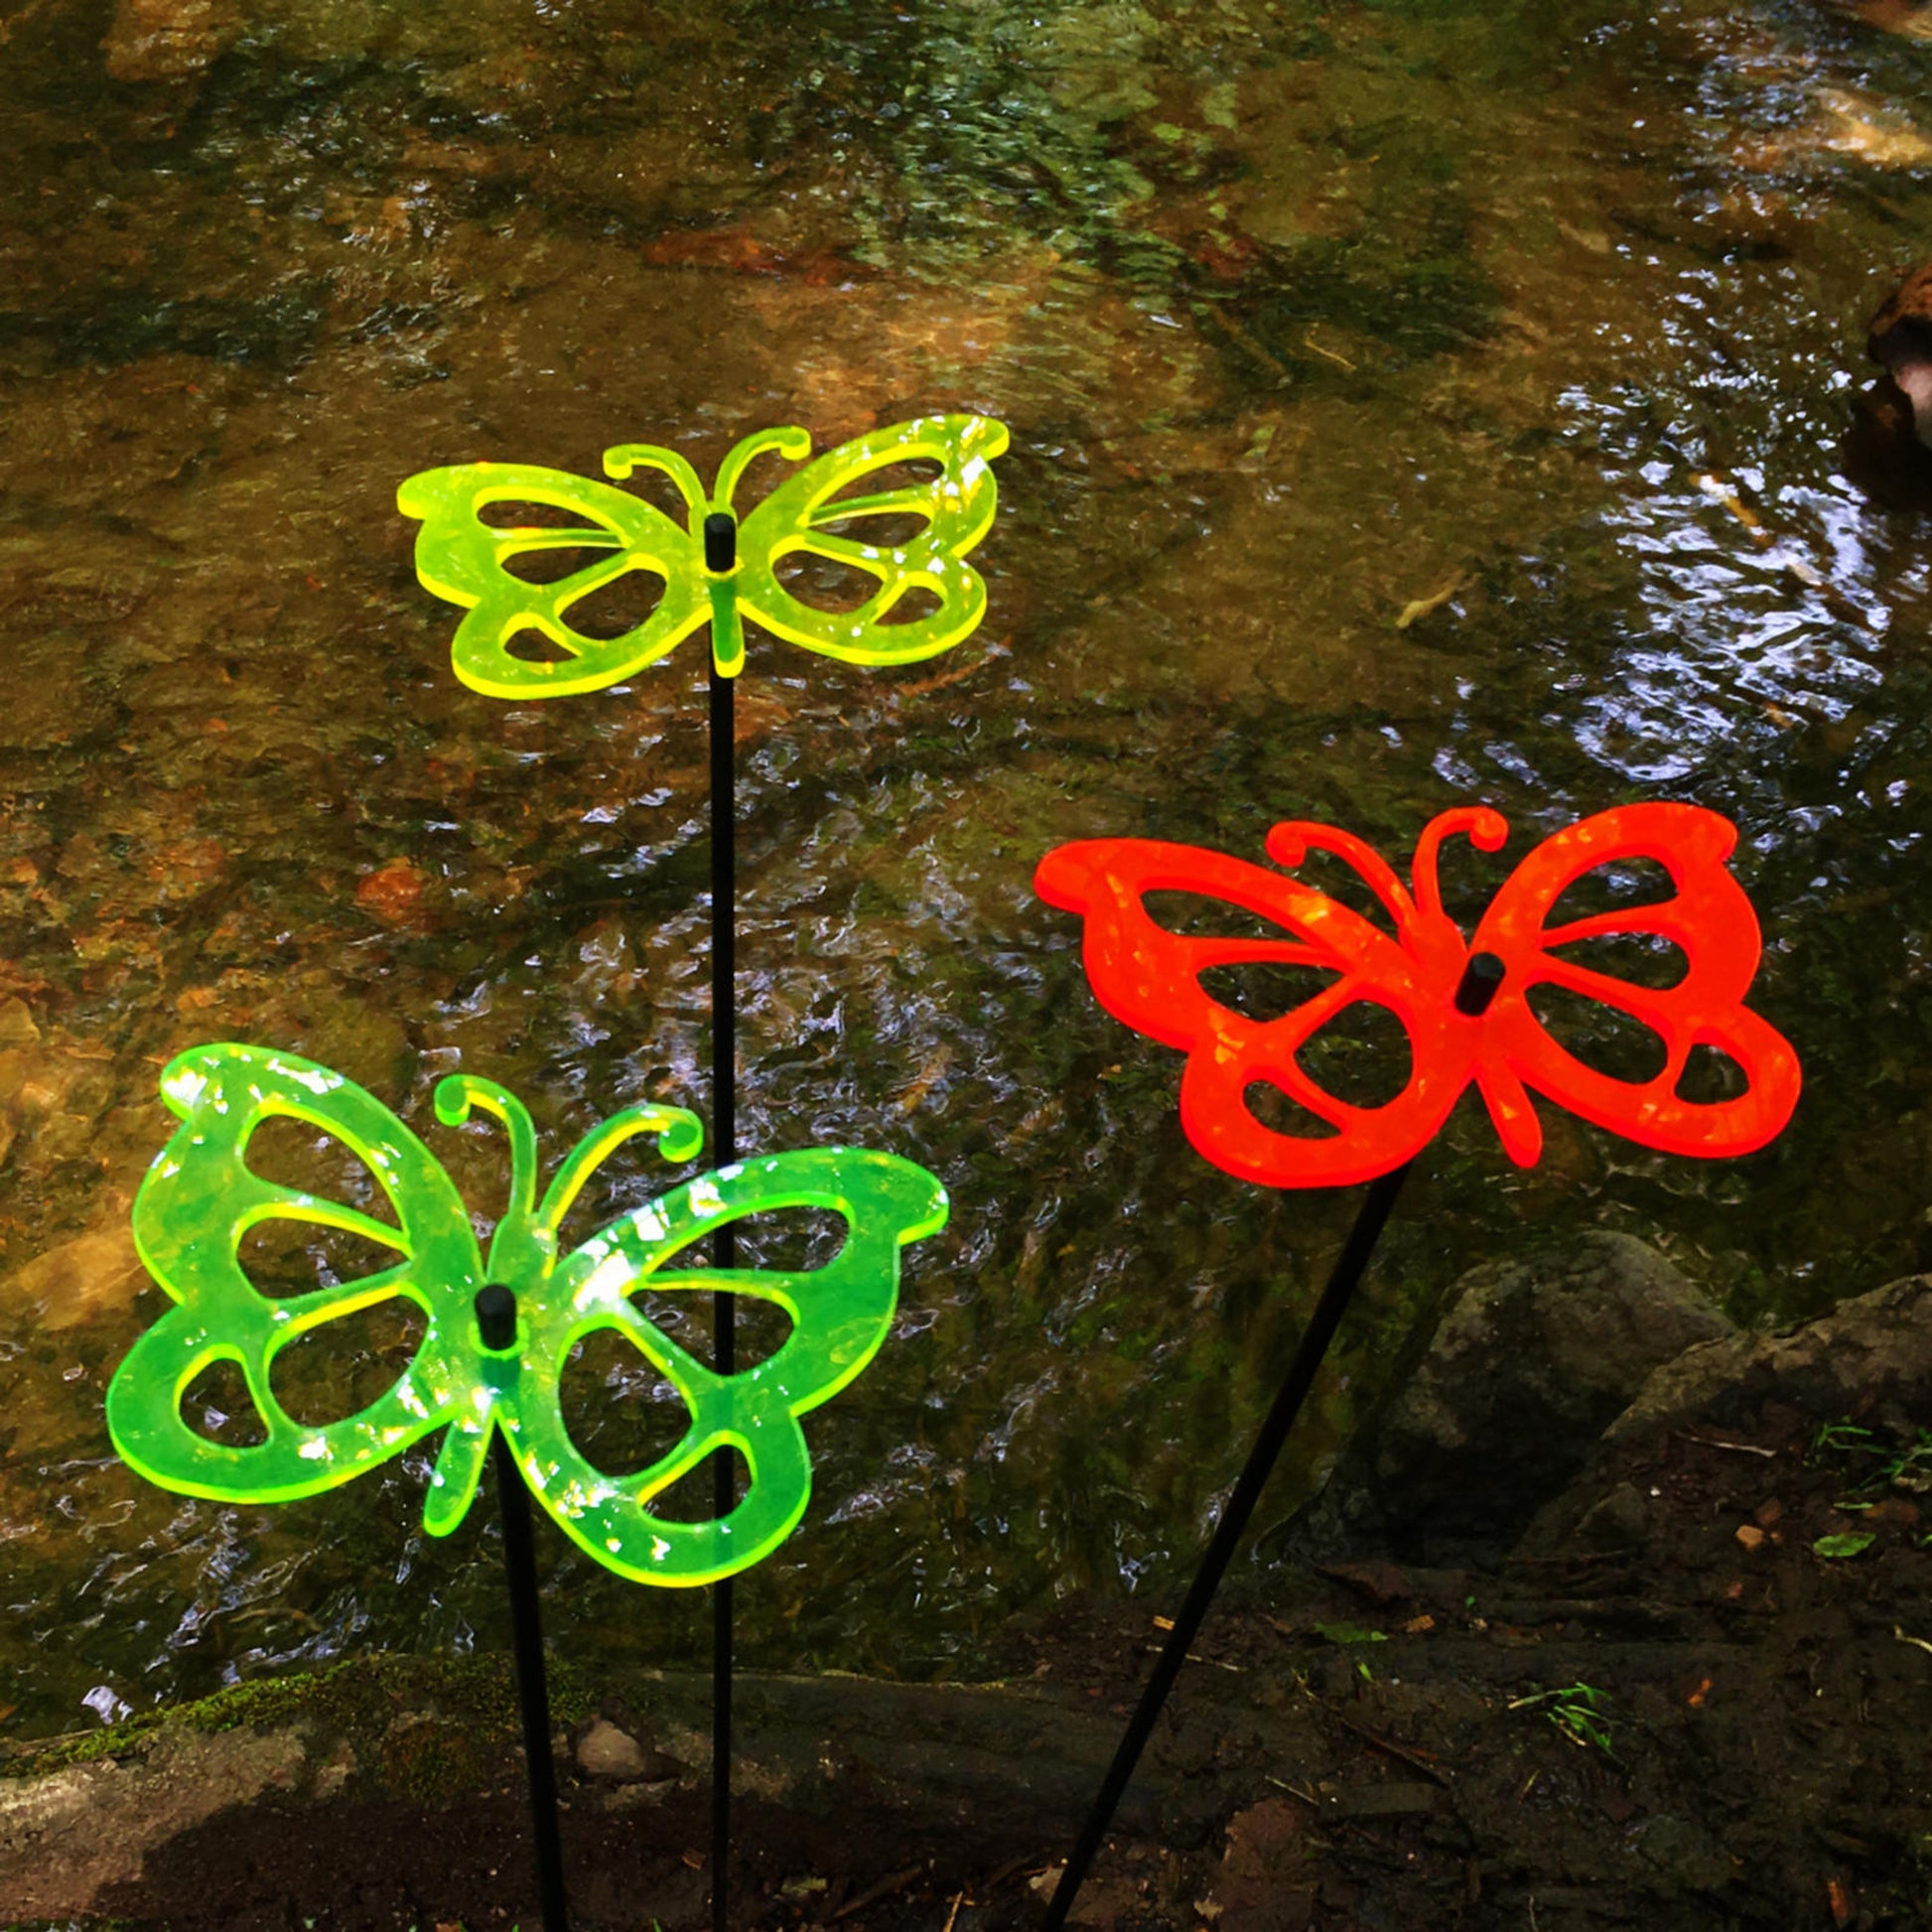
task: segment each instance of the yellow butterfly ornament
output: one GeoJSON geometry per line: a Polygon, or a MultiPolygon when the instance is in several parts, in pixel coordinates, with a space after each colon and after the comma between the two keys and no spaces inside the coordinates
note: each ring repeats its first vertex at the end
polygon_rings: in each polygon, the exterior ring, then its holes
{"type": "Polygon", "coordinates": [[[794,463],[810,456],[810,432],[794,427],[762,429],[732,448],[709,494],[688,459],[664,447],[630,443],[606,450],[603,469],[615,483],[645,468],[669,475],[685,501],[684,526],[636,493],[567,472],[525,464],[483,462],[425,470],[398,488],[398,508],[423,524],[416,543],[417,576],[432,593],[467,610],[451,646],[454,668],[466,685],[508,699],[578,694],[608,686],[656,661],[709,620],[716,670],[734,678],[745,663],[744,619],[805,649],[866,665],[908,663],[936,654],[970,633],[986,609],[986,584],[964,560],[992,526],[998,495],[991,464],[1010,445],[1007,427],[983,415],[925,416],[870,433],[824,454],[781,483],[739,523],[731,503],[749,463],[768,451],[794,463]],[[614,638],[595,637],[572,623],[573,610],[598,592],[636,571],[663,579],[662,599],[637,626],[614,638]],[[833,613],[804,602],[778,583],[778,566],[800,553],[857,569],[878,586],[856,609],[833,613]],[[522,560],[555,551],[600,553],[553,581],[531,582],[513,568],[522,560]],[[570,518],[563,524],[494,523],[484,518],[496,505],[543,505],[570,518]],[[858,494],[846,494],[883,471],[912,462],[937,466],[937,475],[858,494]],[[531,630],[568,654],[562,661],[539,661],[512,652],[513,640],[531,630]],[[938,601],[924,616],[894,620],[894,611],[918,590],[938,601]],[[920,519],[923,526],[901,540],[880,535],[880,518],[920,519]]]}

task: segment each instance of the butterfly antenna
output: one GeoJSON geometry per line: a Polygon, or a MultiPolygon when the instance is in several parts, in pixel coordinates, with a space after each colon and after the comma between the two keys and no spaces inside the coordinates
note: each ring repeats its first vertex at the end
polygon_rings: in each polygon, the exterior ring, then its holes
{"type": "Polygon", "coordinates": [[[731,450],[720,467],[711,501],[714,510],[731,510],[737,485],[750,463],[764,453],[774,451],[788,461],[797,462],[810,455],[812,444],[810,432],[796,425],[763,429],[744,439],[731,450]]]}
{"type": "Polygon", "coordinates": [[[1409,893],[1391,867],[1364,841],[1342,829],[1312,821],[1286,821],[1270,829],[1265,845],[1270,858],[1289,872],[1301,867],[1311,850],[1325,850],[1342,859],[1369,887],[1401,931],[1406,931],[1416,917],[1416,908],[1409,893]]]}
{"type": "Polygon", "coordinates": [[[669,476],[676,485],[685,503],[689,526],[694,528],[705,507],[706,497],[702,482],[692,465],[679,453],[659,446],[645,445],[623,445],[605,450],[603,461],[606,475],[616,481],[625,481],[639,468],[652,469],[669,476]]]}
{"type": "Polygon", "coordinates": [[[1438,815],[1426,826],[1418,842],[1412,873],[1417,902],[1425,918],[1445,919],[1439,881],[1439,865],[1441,846],[1449,835],[1466,834],[1477,849],[1490,854],[1500,849],[1507,839],[1507,820],[1489,807],[1457,807],[1438,815]]]}
{"type": "Polygon", "coordinates": [[[643,1134],[655,1134],[659,1153],[667,1162],[681,1163],[695,1157],[703,1143],[703,1128],[698,1116],[682,1108],[647,1105],[622,1110],[587,1135],[560,1165],[534,1216],[533,1226],[554,1241],[563,1220],[592,1173],[624,1141],[643,1134]]]}
{"type": "Polygon", "coordinates": [[[434,1094],[436,1116],[444,1125],[461,1126],[475,1109],[489,1114],[503,1126],[510,1144],[511,1170],[507,1203],[491,1239],[487,1268],[493,1276],[523,1279],[527,1274],[539,1278],[547,1272],[551,1251],[542,1241],[541,1221],[535,1210],[537,1152],[535,1131],[529,1112],[515,1096],[495,1082],[470,1075],[451,1075],[439,1082],[434,1094]]]}

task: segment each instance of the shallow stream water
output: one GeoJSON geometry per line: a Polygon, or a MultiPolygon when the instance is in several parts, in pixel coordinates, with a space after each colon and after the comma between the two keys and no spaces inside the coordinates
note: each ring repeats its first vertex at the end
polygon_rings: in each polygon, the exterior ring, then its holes
{"type": "MultiPolygon", "coordinates": [[[[497,1557],[483,1511],[446,1543],[420,1530],[426,1454],[281,1509],[192,1501],[143,1486],[112,1455],[101,1414],[107,1377],[162,1302],[132,1253],[129,1199],[172,1125],[155,1082],[174,1052],[221,1037],[292,1048],[357,1079],[422,1133],[486,1220],[502,1199],[501,1141],[434,1125],[430,1091],[452,1069],[498,1079],[530,1104],[550,1160],[621,1105],[707,1102],[705,661],[701,641],[601,697],[505,706],[450,676],[451,610],[417,585],[394,487],[414,470],[487,456],[595,473],[609,444],[663,441],[709,471],[741,435],[795,421],[826,445],[918,412],[977,409],[1010,424],[982,631],[950,655],[895,673],[848,668],[756,636],[740,694],[741,1143],[755,1152],[848,1140],[922,1161],[952,1192],[951,1226],[910,1251],[896,1333],[860,1381],[808,1421],[817,1486],[804,1526],[739,1588],[743,1660],[761,1667],[967,1674],[988,1631],[1071,1587],[1173,1596],[1357,1202],[1246,1187],[1189,1153],[1174,1116],[1179,1059],[1107,1019],[1084,985],[1074,920],[1033,897],[1033,865],[1061,840],[1126,833],[1203,842],[1255,858],[1277,819],[1341,823],[1402,866],[1436,811],[1481,799],[1512,820],[1508,853],[1451,860],[1450,905],[1470,920],[1530,841],[1612,803],[1678,797],[1725,812],[1768,947],[1753,1002],[1799,1048],[1807,1089],[1782,1140],[1725,1165],[1655,1156],[1547,1108],[1543,1165],[1513,1170],[1473,1099],[1420,1166],[1268,1515],[1281,1519],[1392,1375],[1411,1327],[1464,1268],[1602,1226],[1653,1241],[1743,1322],[1799,1317],[1919,1264],[1928,1192],[1932,509],[1854,439],[1866,315],[1932,241],[1932,45],[1794,0],[1679,0],[1636,19],[1599,1],[800,0],[782,7],[508,0],[389,7],[356,0],[13,0],[0,19],[0,601],[12,677],[0,727],[0,1697],[17,1728],[52,1730],[357,1649],[505,1646],[497,1557]]],[[[628,1587],[546,1537],[548,1636],[579,1658],[702,1659],[703,1595],[628,1587]]],[[[569,1371],[588,1438],[616,1445],[649,1402],[649,1378],[613,1354],[569,1371]]],[[[408,1336],[373,1319],[318,1371],[373,1393],[408,1336]]],[[[616,1162],[586,1226],[661,1186],[642,1160],[616,1162]]],[[[1331,1062],[1374,1087],[1393,1046],[1364,1038],[1331,1062]]],[[[1587,1012],[1571,1021],[1612,1063],[1641,1048],[1587,1012]]]]}

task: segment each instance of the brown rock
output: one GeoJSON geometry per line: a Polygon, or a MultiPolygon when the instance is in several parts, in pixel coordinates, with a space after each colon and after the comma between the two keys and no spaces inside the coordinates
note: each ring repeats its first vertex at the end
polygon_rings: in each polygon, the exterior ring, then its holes
{"type": "Polygon", "coordinates": [[[633,1736],[602,1718],[597,1718],[576,1744],[575,1753],[579,1767],[588,1776],[618,1780],[637,1780],[647,1776],[649,1767],[645,1751],[633,1736]]]}
{"type": "Polygon", "coordinates": [[[13,1306],[29,1305],[37,1310],[40,1327],[58,1331],[87,1321],[101,1309],[128,1307],[148,1281],[134,1245],[126,1198],[114,1195],[96,1228],[45,1252],[8,1278],[0,1297],[13,1306]]]}
{"type": "Polygon", "coordinates": [[[1309,1884],[1296,1882],[1307,1873],[1306,1808],[1285,1799],[1269,1798],[1237,1814],[1229,1823],[1226,1849],[1210,1901],[1219,1908],[1218,1932],[1304,1932],[1313,1918],[1314,1892],[1309,1884]]]}
{"type": "Polygon", "coordinates": [[[61,1919],[89,1914],[102,1887],[139,1878],[145,1854],[230,1806],[244,1804],[270,1791],[294,1790],[306,1757],[295,1732],[239,1729],[212,1734],[172,1734],[127,1760],[105,1759],[16,1781],[0,1781],[0,1899],[9,1918],[61,1919]]]}
{"type": "Polygon", "coordinates": [[[418,914],[428,876],[404,859],[396,858],[361,878],[355,890],[355,901],[360,908],[386,923],[395,924],[406,922],[418,914]]]}
{"type": "Polygon", "coordinates": [[[1722,1421],[1725,1398],[1735,1390],[1756,1404],[1773,1398],[1801,1417],[1832,1419],[1851,1415],[1866,1423],[1887,1424],[1908,1437],[1932,1404],[1932,1276],[1913,1276],[1847,1302],[1818,1319],[1764,1335],[1739,1333],[1692,1347],[1651,1375],[1635,1400],[1606,1433],[1607,1444],[1692,1425],[1714,1409],[1722,1421]]]}
{"type": "Polygon", "coordinates": [[[1355,1563],[1319,1566],[1321,1574],[1348,1585],[1367,1602],[1380,1606],[1404,1600],[1410,1595],[1410,1587],[1401,1569],[1393,1564],[1355,1563]]]}
{"type": "Polygon", "coordinates": [[[241,24],[237,11],[223,0],[120,0],[103,46],[109,76],[120,81],[177,80],[203,72],[237,38],[241,24]]]}
{"type": "Polygon", "coordinates": [[[1867,354],[1884,365],[1893,382],[1911,404],[1918,441],[1932,449],[1932,262],[1914,270],[1873,315],[1867,331],[1867,354]]]}
{"type": "MultiPolygon", "coordinates": [[[[1388,1548],[1405,1561],[1437,1566],[1511,1547],[1540,1507],[1578,1471],[1603,1432],[1660,1366],[1694,1344],[1731,1333],[1729,1322],[1667,1258],[1627,1235],[1591,1231],[1566,1246],[1525,1260],[1478,1267],[1458,1281],[1418,1368],[1361,1445],[1352,1447],[1300,1532],[1311,1554],[1339,1554],[1350,1545],[1388,1548]]],[[[1620,1548],[1643,1534],[1639,1519],[1603,1525],[1605,1540],[1620,1548]]]]}

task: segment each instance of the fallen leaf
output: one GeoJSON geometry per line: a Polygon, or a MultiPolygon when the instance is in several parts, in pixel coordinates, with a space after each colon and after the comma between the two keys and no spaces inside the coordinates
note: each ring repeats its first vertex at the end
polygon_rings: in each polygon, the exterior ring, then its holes
{"type": "Polygon", "coordinates": [[[1401,631],[1446,605],[1461,587],[1462,579],[1459,573],[1440,591],[1429,597],[1410,601],[1395,621],[1395,627],[1401,631]]]}
{"type": "Polygon", "coordinates": [[[1813,1545],[1814,1554],[1829,1560],[1843,1560],[1858,1557],[1877,1540],[1875,1533],[1860,1531],[1827,1535],[1816,1540],[1813,1545]]]}
{"type": "Polygon", "coordinates": [[[1382,1642],[1387,1640],[1384,1633],[1348,1622],[1316,1622],[1312,1627],[1316,1634],[1337,1645],[1347,1645],[1382,1642]]]}
{"type": "Polygon", "coordinates": [[[927,1059],[911,1082],[894,1096],[893,1105],[899,1114],[909,1114],[915,1111],[944,1076],[952,1061],[953,1053],[950,1045],[941,1043],[927,1059]]]}

